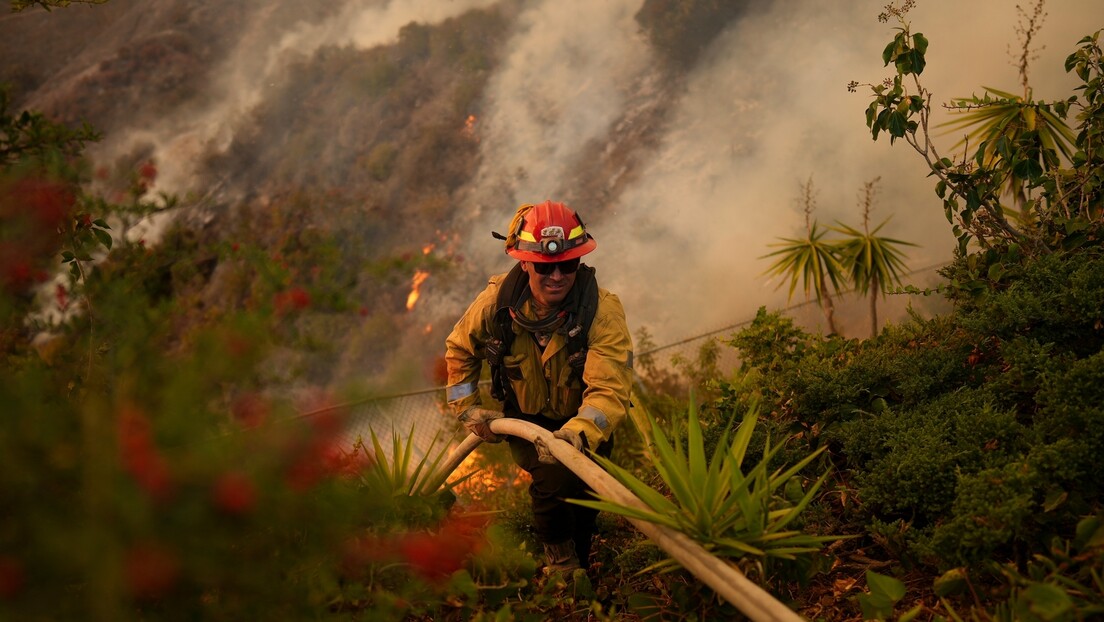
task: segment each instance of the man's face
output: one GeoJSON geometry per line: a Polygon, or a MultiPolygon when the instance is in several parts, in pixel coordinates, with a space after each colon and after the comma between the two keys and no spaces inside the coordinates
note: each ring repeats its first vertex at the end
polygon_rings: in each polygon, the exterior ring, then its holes
{"type": "Polygon", "coordinates": [[[533,298],[542,305],[550,307],[556,307],[564,300],[575,282],[577,272],[573,271],[569,274],[564,274],[558,266],[546,275],[539,274],[532,262],[522,262],[522,268],[528,274],[529,284],[533,298]]]}

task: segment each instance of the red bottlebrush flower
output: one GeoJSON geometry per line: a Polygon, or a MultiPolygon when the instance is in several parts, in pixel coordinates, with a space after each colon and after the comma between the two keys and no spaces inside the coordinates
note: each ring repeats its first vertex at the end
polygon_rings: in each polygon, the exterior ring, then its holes
{"type": "Polygon", "coordinates": [[[440,582],[462,567],[485,543],[484,532],[486,524],[485,519],[479,517],[450,515],[443,522],[436,534],[423,532],[407,534],[401,541],[399,546],[401,554],[419,576],[431,582],[440,582]]]}
{"type": "Polygon", "coordinates": [[[440,582],[462,567],[465,558],[456,554],[455,548],[437,536],[427,533],[416,533],[405,536],[400,545],[400,550],[403,557],[412,567],[419,576],[431,582],[440,582]]]}
{"type": "Polygon", "coordinates": [[[158,170],[155,164],[151,161],[148,161],[139,167],[138,172],[139,175],[144,181],[151,182],[155,180],[157,176],[158,170]]]}
{"type": "Polygon", "coordinates": [[[450,538],[444,533],[433,534],[420,532],[408,534],[402,540],[399,548],[402,556],[418,575],[429,582],[440,583],[462,568],[473,552],[466,541],[450,538]]]}
{"type": "Polygon", "coordinates": [[[247,428],[257,427],[263,424],[268,418],[270,411],[269,402],[256,393],[246,393],[234,399],[230,407],[233,418],[247,428]]]}
{"type": "Polygon", "coordinates": [[[24,567],[21,561],[9,556],[0,556],[0,600],[12,600],[21,592],[26,583],[26,575],[24,567]]]}
{"type": "Polygon", "coordinates": [[[166,461],[159,454],[152,453],[141,460],[135,460],[129,465],[132,476],[142,489],[152,498],[157,501],[163,501],[171,497],[174,488],[171,474],[166,461]]]}
{"type": "Polygon", "coordinates": [[[124,555],[123,568],[126,584],[132,596],[141,599],[151,599],[165,596],[176,583],[179,576],[179,563],[175,553],[159,543],[149,542],[138,544],[130,548],[124,555]]]}
{"type": "Polygon", "coordinates": [[[63,311],[67,310],[69,306],[68,290],[60,283],[56,285],[55,292],[55,296],[59,309],[63,311]]]}
{"type": "Polygon", "coordinates": [[[258,497],[257,489],[252,479],[246,474],[235,471],[229,471],[219,476],[216,480],[212,489],[212,500],[216,508],[228,514],[239,516],[250,513],[256,506],[258,497]]]}
{"type": "Polygon", "coordinates": [[[374,459],[366,450],[359,446],[348,449],[343,448],[341,442],[331,441],[320,449],[321,459],[328,474],[346,478],[353,478],[374,464],[374,459]]]}
{"type": "Polygon", "coordinates": [[[292,289],[281,292],[275,296],[274,303],[277,312],[281,314],[291,310],[301,310],[306,308],[311,304],[310,294],[301,288],[292,288],[292,289]]]}
{"type": "Polygon", "coordinates": [[[147,452],[152,444],[152,432],[150,423],[144,413],[134,406],[129,404],[124,404],[120,409],[117,424],[118,437],[121,453],[127,455],[147,452]]]}
{"type": "MultiPolygon", "coordinates": [[[[4,266],[2,272],[0,272],[0,285],[11,291],[22,291],[32,282],[34,272],[30,264],[25,259],[17,258],[10,261],[2,261],[0,264],[4,266]]],[[[0,253],[0,259],[6,259],[8,253],[0,253]]]]}
{"type": "Polygon", "coordinates": [[[151,426],[144,413],[130,405],[123,405],[117,421],[120,456],[124,468],[141,488],[155,500],[164,501],[173,493],[173,484],[168,464],[158,451],[153,439],[151,426]]]}
{"type": "Polygon", "coordinates": [[[341,555],[340,570],[345,577],[358,578],[362,576],[365,568],[374,563],[389,563],[399,560],[398,542],[393,538],[387,539],[369,535],[351,538],[345,542],[340,551],[341,555]]]}
{"type": "Polygon", "coordinates": [[[25,206],[45,229],[54,230],[63,222],[70,211],[76,200],[76,196],[67,185],[45,179],[33,178],[28,178],[17,181],[12,189],[12,196],[16,204],[25,206]]]}
{"type": "Polygon", "coordinates": [[[284,475],[284,481],[291,490],[298,492],[305,492],[321,481],[325,473],[322,465],[315,455],[306,453],[294,460],[284,475]]]}

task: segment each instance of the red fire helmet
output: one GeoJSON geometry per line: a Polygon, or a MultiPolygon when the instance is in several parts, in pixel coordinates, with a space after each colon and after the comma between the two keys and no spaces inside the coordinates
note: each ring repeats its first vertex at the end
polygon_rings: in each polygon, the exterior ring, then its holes
{"type": "Polygon", "coordinates": [[[509,234],[506,239],[506,253],[521,261],[538,262],[559,262],[583,256],[596,248],[596,241],[586,230],[585,225],[577,214],[563,203],[549,200],[539,204],[522,205],[515,214],[509,234]]]}

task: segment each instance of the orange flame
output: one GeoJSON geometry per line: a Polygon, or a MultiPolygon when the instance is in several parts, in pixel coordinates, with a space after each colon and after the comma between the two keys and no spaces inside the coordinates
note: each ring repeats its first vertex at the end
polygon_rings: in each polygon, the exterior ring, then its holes
{"type": "Polygon", "coordinates": [[[462,134],[468,138],[478,142],[478,139],[475,135],[475,126],[477,122],[477,117],[474,115],[469,115],[466,120],[462,134]]]}
{"type": "Polygon", "coordinates": [[[429,275],[429,272],[421,269],[416,269],[415,273],[412,280],[412,288],[408,296],[406,304],[407,310],[412,310],[420,296],[419,288],[429,275]]]}
{"type": "Polygon", "coordinates": [[[422,249],[423,254],[426,255],[433,251],[436,245],[434,243],[430,243],[430,244],[425,245],[422,249]]]}
{"type": "Polygon", "coordinates": [[[453,488],[454,492],[466,498],[479,500],[496,491],[503,488],[520,488],[529,484],[531,477],[524,471],[514,469],[512,465],[487,465],[481,464],[481,459],[471,454],[455,469],[453,481],[459,483],[453,488]]]}

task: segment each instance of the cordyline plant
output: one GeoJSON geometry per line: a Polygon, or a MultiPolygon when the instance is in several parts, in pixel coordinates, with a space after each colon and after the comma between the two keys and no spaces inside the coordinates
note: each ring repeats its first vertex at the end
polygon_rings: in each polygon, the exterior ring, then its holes
{"type": "Polygon", "coordinates": [[[892,283],[900,283],[901,276],[906,268],[900,246],[916,246],[906,241],[877,235],[888,219],[871,230],[869,222],[878,177],[864,185],[862,202],[863,212],[863,230],[859,230],[842,223],[837,223],[833,230],[846,236],[835,244],[842,265],[849,279],[860,294],[869,295],[870,304],[871,338],[877,336],[878,329],[877,310],[877,299],[880,294],[884,299],[886,286],[892,283]]]}
{"type": "Polygon", "coordinates": [[[880,178],[876,178],[864,184],[861,206],[863,211],[863,230],[842,223],[826,228],[845,237],[836,239],[825,239],[827,231],[811,218],[815,205],[812,180],[801,186],[801,196],[804,207],[807,235],[804,239],[782,238],[770,246],[779,248],[763,257],[778,257],[765,274],[780,276],[789,281],[789,298],[792,298],[798,282],[802,282],[807,300],[811,289],[821,307],[831,335],[838,333],[834,318],[834,305],[829,290],[829,283],[838,296],[842,288],[851,283],[859,293],[870,297],[871,338],[878,333],[877,298],[885,295],[885,288],[891,284],[898,284],[906,267],[899,247],[915,245],[905,241],[877,235],[888,219],[870,230],[870,217],[876,185],[880,178]]]}
{"type": "MultiPolygon", "coordinates": [[[[819,448],[789,468],[770,470],[769,465],[783,445],[771,447],[768,440],[761,459],[746,472],[742,468],[758,417],[758,404],[752,405],[729,442],[729,429],[724,432],[711,457],[707,457],[696,407],[692,402],[689,408],[686,448],[676,435],[673,445],[655,419],[650,417],[652,448],[647,457],[670,491],[670,498],[654,490],[627,470],[600,456],[593,456],[611,475],[635,494],[646,507],[627,506],[604,498],[597,500],[572,500],[580,505],[668,527],[689,536],[717,557],[732,559],[755,558],[758,565],[769,558],[790,560],[819,550],[822,544],[840,539],[836,536],[814,536],[792,528],[792,524],[815,497],[828,475],[823,473],[795,502],[785,498],[785,492],[795,492],[798,474],[822,453],[825,448],[819,448]]],[[[678,563],[668,558],[641,571],[673,569],[678,563]]]]}
{"type": "Polygon", "coordinates": [[[815,195],[811,178],[800,187],[807,234],[805,238],[782,238],[771,246],[779,248],[763,257],[778,257],[767,271],[768,275],[789,277],[789,298],[793,297],[798,281],[802,282],[806,299],[812,291],[823,312],[830,334],[838,334],[834,318],[834,306],[828,285],[838,294],[842,283],[846,283],[846,275],[837,255],[837,250],[832,242],[823,239],[827,231],[818,228],[818,223],[810,217],[815,208],[815,195]]]}

